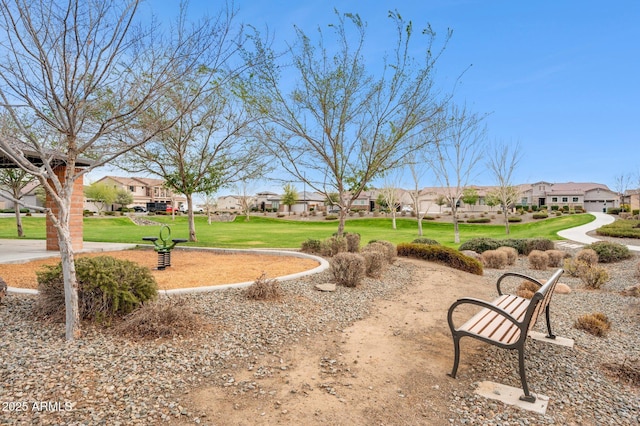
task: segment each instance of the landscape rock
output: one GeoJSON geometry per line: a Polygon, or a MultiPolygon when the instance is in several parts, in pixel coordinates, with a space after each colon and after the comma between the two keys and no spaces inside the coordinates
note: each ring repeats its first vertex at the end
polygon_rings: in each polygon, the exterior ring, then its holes
{"type": "Polygon", "coordinates": [[[330,283],[325,283],[323,284],[316,284],[315,287],[317,290],[325,292],[335,292],[336,290],[336,284],[330,283]]]}
{"type": "Polygon", "coordinates": [[[563,283],[559,283],[557,285],[556,284],[555,293],[560,294],[570,294],[571,292],[571,288],[567,285],[563,283]]]}

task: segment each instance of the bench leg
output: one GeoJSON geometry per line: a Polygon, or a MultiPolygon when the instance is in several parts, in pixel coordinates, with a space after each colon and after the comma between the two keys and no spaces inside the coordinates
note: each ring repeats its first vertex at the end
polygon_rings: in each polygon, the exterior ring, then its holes
{"type": "Polygon", "coordinates": [[[524,347],[520,347],[522,348],[518,348],[519,358],[519,369],[520,377],[524,394],[519,398],[520,400],[533,403],[537,398],[531,394],[528,387],[526,377],[525,367],[524,362],[525,361],[524,356],[524,347]]]}
{"type": "Polygon", "coordinates": [[[556,337],[552,332],[551,328],[550,319],[550,314],[549,305],[547,305],[545,311],[546,322],[548,334],[547,334],[546,338],[553,339],[557,338],[556,337]]]}
{"type": "Polygon", "coordinates": [[[452,372],[448,374],[450,377],[455,378],[457,373],[458,365],[459,367],[460,351],[460,345],[459,340],[461,339],[454,334],[453,333],[454,353],[454,362],[452,370],[452,372]]]}

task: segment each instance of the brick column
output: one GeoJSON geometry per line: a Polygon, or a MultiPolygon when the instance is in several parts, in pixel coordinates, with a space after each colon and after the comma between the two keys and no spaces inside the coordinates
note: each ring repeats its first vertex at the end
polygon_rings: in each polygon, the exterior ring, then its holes
{"type": "MultiPolygon", "coordinates": [[[[70,209],[70,230],[71,238],[74,250],[81,250],[83,247],[83,205],[84,201],[83,188],[83,178],[81,175],[74,183],[70,209]]],[[[46,223],[46,250],[54,251],[58,251],[59,247],[56,229],[47,216],[46,223]]],[[[59,166],[53,169],[58,179],[62,182],[65,180],[66,166],[59,166]]],[[[46,206],[53,214],[57,216],[59,210],[55,203],[47,196],[46,202],[46,206]]]]}

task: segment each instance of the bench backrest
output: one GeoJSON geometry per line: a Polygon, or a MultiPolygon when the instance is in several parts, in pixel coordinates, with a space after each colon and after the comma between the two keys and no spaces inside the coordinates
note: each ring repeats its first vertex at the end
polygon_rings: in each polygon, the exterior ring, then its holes
{"type": "Polygon", "coordinates": [[[528,330],[531,330],[534,326],[541,312],[545,310],[549,304],[560,277],[563,274],[564,270],[559,268],[546,283],[539,288],[532,298],[525,317],[525,321],[528,321],[528,330]]]}

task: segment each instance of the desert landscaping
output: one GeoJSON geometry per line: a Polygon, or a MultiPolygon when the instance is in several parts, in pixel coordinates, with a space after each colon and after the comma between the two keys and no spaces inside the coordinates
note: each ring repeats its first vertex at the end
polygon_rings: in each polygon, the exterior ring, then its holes
{"type": "MultiPolygon", "coordinates": [[[[357,288],[337,286],[335,292],[320,292],[315,285],[332,281],[328,271],[281,284],[282,296],[276,301],[249,301],[243,288],[172,297],[169,301],[197,318],[198,327],[189,333],[161,338],[133,337],[117,332],[117,328],[85,325],[83,338],[65,343],[63,325],[36,320],[32,314],[35,297],[9,294],[0,305],[2,325],[2,383],[0,402],[28,402],[28,410],[20,412],[5,405],[0,413],[1,424],[205,424],[209,425],[282,424],[432,425],[449,424],[637,424],[640,404],[638,355],[640,310],[637,299],[620,294],[622,290],[639,279],[634,276],[638,257],[607,265],[611,280],[599,290],[587,290],[578,279],[565,274],[560,281],[571,288],[571,294],[555,294],[551,305],[552,323],[557,335],[575,340],[573,349],[530,340],[527,345],[527,375],[532,392],[550,397],[546,414],[542,415],[509,406],[473,393],[484,380],[520,387],[516,354],[463,338],[461,364],[457,379],[448,378],[454,352],[446,319],[447,308],[459,297],[470,296],[490,301],[496,295],[495,282],[504,271],[518,271],[541,279],[548,278],[554,270],[533,270],[522,255],[515,264],[503,270],[486,268],[481,277],[429,262],[399,257],[379,279],[366,278],[357,288]],[[612,322],[610,333],[599,338],[574,327],[577,316],[598,311],[606,314],[612,322]],[[33,401],[55,402],[60,409],[33,410],[33,401]]],[[[556,242],[558,248],[574,255],[579,247],[556,242]]]]}

